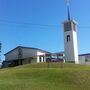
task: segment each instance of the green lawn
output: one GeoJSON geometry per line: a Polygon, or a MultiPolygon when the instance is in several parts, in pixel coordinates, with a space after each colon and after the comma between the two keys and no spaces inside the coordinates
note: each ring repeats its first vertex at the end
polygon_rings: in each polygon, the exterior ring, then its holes
{"type": "Polygon", "coordinates": [[[49,67],[48,69],[48,64],[44,63],[40,64],[34,64],[21,66],[13,68],[3,69],[0,70],[0,90],[90,90],[90,66],[82,65],[69,64],[55,63],[50,63],[49,67]]]}

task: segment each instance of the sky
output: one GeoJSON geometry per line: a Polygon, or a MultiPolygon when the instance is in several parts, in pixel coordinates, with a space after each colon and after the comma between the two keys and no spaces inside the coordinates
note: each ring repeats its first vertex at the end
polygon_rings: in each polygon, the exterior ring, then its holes
{"type": "MultiPolygon", "coordinates": [[[[57,52],[64,51],[64,36],[63,23],[66,19],[67,21],[67,13],[66,0],[0,0],[0,40],[2,43],[2,61],[4,58],[4,54],[16,47],[21,45],[22,46],[39,48],[50,52],[57,52]]],[[[70,8],[71,18],[76,20],[78,23],[77,27],[78,41],[78,46],[79,54],[86,53],[90,53],[90,0],[71,0],[70,3],[70,8]]]]}

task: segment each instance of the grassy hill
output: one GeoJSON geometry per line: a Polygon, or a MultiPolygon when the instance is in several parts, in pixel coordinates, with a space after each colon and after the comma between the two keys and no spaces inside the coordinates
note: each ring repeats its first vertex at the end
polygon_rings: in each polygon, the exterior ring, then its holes
{"type": "Polygon", "coordinates": [[[49,67],[48,69],[48,64],[46,63],[40,63],[42,64],[38,63],[40,64],[34,64],[19,66],[14,68],[2,69],[0,71],[0,90],[90,90],[90,66],[82,65],[69,64],[55,63],[50,63],[49,67]]]}

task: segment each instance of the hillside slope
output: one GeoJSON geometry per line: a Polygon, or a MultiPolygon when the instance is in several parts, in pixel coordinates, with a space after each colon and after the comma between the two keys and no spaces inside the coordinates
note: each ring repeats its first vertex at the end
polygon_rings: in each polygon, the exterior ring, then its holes
{"type": "Polygon", "coordinates": [[[3,69],[0,70],[0,90],[90,90],[90,66],[80,65],[70,64],[54,63],[50,63],[49,67],[48,69],[48,64],[44,63],[40,64],[34,64],[21,66],[13,68],[3,69]]]}

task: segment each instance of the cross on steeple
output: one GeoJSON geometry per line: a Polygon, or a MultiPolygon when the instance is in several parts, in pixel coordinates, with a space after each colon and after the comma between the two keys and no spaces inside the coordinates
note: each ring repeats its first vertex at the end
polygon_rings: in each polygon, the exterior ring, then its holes
{"type": "Polygon", "coordinates": [[[70,20],[70,0],[65,0],[67,1],[67,5],[68,15],[68,20],[70,20]]]}

